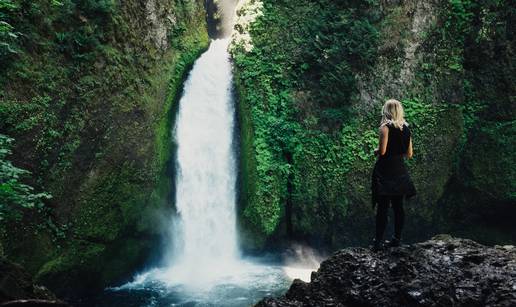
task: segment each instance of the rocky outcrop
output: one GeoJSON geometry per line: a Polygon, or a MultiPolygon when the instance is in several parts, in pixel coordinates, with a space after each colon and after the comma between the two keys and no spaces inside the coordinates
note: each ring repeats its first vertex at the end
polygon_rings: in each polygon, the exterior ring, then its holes
{"type": "Polygon", "coordinates": [[[69,307],[70,305],[60,301],[54,301],[35,299],[30,299],[28,300],[19,300],[6,302],[2,304],[0,304],[1,307],[69,307]]]}
{"type": "Polygon", "coordinates": [[[375,253],[363,248],[347,248],[339,251],[322,263],[318,271],[312,273],[310,284],[296,279],[286,294],[280,298],[267,298],[258,303],[257,306],[438,306],[516,306],[516,248],[512,246],[487,247],[470,240],[455,238],[445,235],[439,235],[425,242],[382,251],[375,253]]]}
{"type": "Polygon", "coordinates": [[[54,294],[44,287],[34,284],[31,275],[20,266],[5,259],[0,257],[0,306],[68,306],[67,304],[57,299],[54,294]]]}

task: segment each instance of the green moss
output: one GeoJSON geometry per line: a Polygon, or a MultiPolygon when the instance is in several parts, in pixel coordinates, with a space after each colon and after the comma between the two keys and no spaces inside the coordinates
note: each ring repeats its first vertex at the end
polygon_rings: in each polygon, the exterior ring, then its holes
{"type": "MultiPolygon", "coordinates": [[[[34,175],[34,183],[38,189],[47,190],[55,197],[45,205],[53,210],[40,217],[29,217],[16,227],[35,242],[41,235],[23,227],[51,218],[60,234],[52,240],[56,252],[45,249],[42,255],[30,253],[27,248],[9,240],[3,241],[6,254],[18,262],[36,264],[29,267],[33,273],[39,271],[48,286],[58,288],[62,280],[72,280],[86,274],[91,282],[103,286],[136,267],[156,241],[160,228],[155,219],[158,212],[170,209],[171,178],[167,172],[174,146],[170,135],[173,123],[173,110],[185,76],[194,60],[208,46],[203,1],[175,2],[157,5],[159,23],[169,34],[167,47],[155,41],[155,26],[137,1],[112,2],[62,1],[62,5],[49,5],[47,1],[19,1],[18,9],[6,17],[12,26],[29,38],[17,41],[18,51],[8,63],[0,68],[0,128],[18,141],[13,156],[14,162],[29,166],[34,175]],[[95,274],[87,274],[89,263],[112,263],[115,256],[120,257],[113,270],[107,267],[95,274]],[[128,253],[127,258],[113,250],[113,245],[128,253]],[[83,252],[87,261],[80,260],[83,252]],[[132,246],[120,242],[132,242],[132,246]],[[165,18],[172,13],[174,18],[165,18]]],[[[5,235],[10,237],[16,234],[14,230],[5,235]]],[[[80,286],[78,281],[70,290],[80,286]]]]}
{"type": "Polygon", "coordinates": [[[35,277],[38,282],[52,286],[55,291],[59,293],[69,293],[71,289],[94,287],[90,290],[98,289],[96,274],[102,274],[103,265],[99,261],[105,251],[106,246],[102,244],[97,244],[84,241],[75,241],[69,247],[58,256],[41,267],[35,277]]]}
{"type": "Polygon", "coordinates": [[[514,137],[516,130],[516,121],[508,122],[482,122],[482,125],[471,134],[472,140],[467,145],[462,163],[467,186],[476,190],[494,200],[501,202],[512,202],[516,201],[516,171],[512,165],[516,165],[516,156],[514,153],[516,149],[516,141],[514,137]]]}
{"type": "Polygon", "coordinates": [[[260,247],[270,236],[284,236],[286,231],[284,226],[294,221],[296,233],[308,234],[317,225],[327,233],[329,222],[344,217],[348,201],[343,186],[342,175],[355,157],[353,148],[342,154],[343,146],[334,131],[340,126],[339,121],[349,115],[350,100],[356,93],[355,72],[366,71],[374,61],[378,34],[372,23],[376,17],[370,9],[376,6],[374,1],[368,4],[363,3],[352,6],[327,1],[323,3],[282,1],[280,5],[271,1],[264,1],[263,16],[257,18],[251,29],[253,49],[247,53],[242,46],[235,46],[232,53],[235,60],[235,78],[239,95],[239,105],[241,129],[241,153],[242,179],[240,206],[241,226],[260,247]],[[291,216],[286,217],[288,202],[292,202],[296,207],[291,216]],[[314,215],[321,216],[321,220],[314,220],[314,215]]]}
{"type": "Polygon", "coordinates": [[[145,237],[139,237],[135,238],[127,237],[126,240],[112,242],[108,244],[95,243],[79,240],[75,240],[64,249],[59,252],[57,257],[46,263],[40,268],[35,277],[39,283],[50,285],[56,293],[69,294],[71,289],[84,291],[92,293],[101,290],[107,285],[114,283],[132,275],[131,264],[140,263],[145,260],[141,250],[147,250],[152,246],[145,237]]]}
{"type": "Polygon", "coordinates": [[[86,264],[90,270],[97,264],[92,260],[97,259],[98,255],[105,251],[105,246],[101,244],[96,244],[88,242],[79,242],[78,240],[77,244],[61,255],[43,265],[39,271],[37,278],[40,279],[44,276],[51,275],[65,271],[74,269],[77,267],[77,263],[86,264]]]}
{"type": "MultiPolygon", "coordinates": [[[[254,132],[250,106],[243,101],[236,105],[239,124],[240,139],[239,183],[241,181],[239,193],[239,216],[243,216],[245,207],[242,204],[254,203],[256,195],[257,172],[255,155],[253,145],[254,140],[253,136],[254,132]]],[[[253,223],[249,223],[247,219],[239,218],[239,238],[241,245],[249,249],[263,246],[267,236],[253,223]]],[[[236,83],[237,91],[241,97],[245,96],[245,90],[238,82],[236,83]]],[[[234,76],[236,80],[239,80],[238,76],[234,76]]]]}
{"type": "Polygon", "coordinates": [[[304,2],[283,0],[279,2],[263,1],[263,16],[257,18],[249,30],[253,47],[249,52],[242,46],[235,46],[233,53],[242,124],[242,174],[241,225],[256,236],[259,243],[276,241],[287,235],[334,247],[367,242],[372,234],[370,199],[370,173],[375,161],[373,151],[378,142],[377,129],[381,106],[386,99],[394,97],[402,100],[413,136],[414,156],[407,164],[419,193],[408,207],[407,239],[416,240],[444,228],[447,223],[436,218],[447,193],[467,193],[454,185],[452,178],[460,175],[462,183],[475,188],[479,201],[490,192],[497,201],[513,200],[507,191],[513,189],[513,174],[501,165],[511,165],[514,156],[512,149],[505,155],[486,149],[513,145],[506,137],[512,130],[515,110],[509,106],[514,102],[512,37],[508,31],[510,22],[515,16],[507,1],[447,1],[422,7],[411,3],[384,3],[380,6],[376,1],[352,2],[304,2]],[[483,164],[484,156],[478,155],[478,147],[491,154],[496,162],[483,164]],[[503,179],[487,176],[494,172],[499,173],[503,179]],[[292,233],[288,234],[285,228],[290,222],[292,233]],[[486,119],[501,126],[495,129],[486,119]],[[291,210],[286,210],[291,200],[291,210]],[[486,191],[496,185],[492,192],[486,191]]]}

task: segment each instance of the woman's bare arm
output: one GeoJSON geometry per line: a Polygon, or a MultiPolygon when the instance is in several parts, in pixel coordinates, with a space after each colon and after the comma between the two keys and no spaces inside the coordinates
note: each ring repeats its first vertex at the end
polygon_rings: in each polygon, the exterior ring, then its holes
{"type": "Polygon", "coordinates": [[[409,159],[413,157],[413,153],[412,138],[410,138],[409,145],[407,150],[407,154],[406,152],[405,157],[409,158],[409,159]]]}
{"type": "Polygon", "coordinates": [[[381,127],[380,125],[379,141],[379,145],[378,149],[375,150],[375,154],[384,155],[386,152],[388,140],[388,134],[389,130],[387,126],[386,125],[382,125],[381,127]]]}

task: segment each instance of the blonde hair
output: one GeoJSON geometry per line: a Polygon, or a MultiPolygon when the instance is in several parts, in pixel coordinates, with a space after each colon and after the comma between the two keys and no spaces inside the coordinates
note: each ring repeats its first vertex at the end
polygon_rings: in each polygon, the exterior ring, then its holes
{"type": "Polygon", "coordinates": [[[382,117],[380,125],[387,124],[393,124],[395,128],[403,129],[403,125],[408,125],[404,118],[404,111],[401,102],[397,100],[393,99],[389,99],[384,103],[382,110],[382,117]]]}

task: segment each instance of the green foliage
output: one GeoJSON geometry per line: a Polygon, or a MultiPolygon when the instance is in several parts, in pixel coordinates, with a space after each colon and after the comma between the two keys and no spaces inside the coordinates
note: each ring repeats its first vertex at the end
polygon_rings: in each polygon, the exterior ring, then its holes
{"type": "Polygon", "coordinates": [[[87,277],[103,285],[118,278],[107,266],[112,259],[118,275],[127,272],[154,242],[157,228],[154,222],[155,212],[169,206],[171,182],[166,173],[172,150],[170,137],[175,99],[180,91],[183,78],[196,57],[206,48],[208,41],[201,1],[161,3],[157,9],[170,10],[177,19],[174,23],[160,15],[170,35],[169,46],[159,46],[149,36],[150,26],[146,14],[132,14],[142,9],[139,1],[85,0],[34,1],[12,0],[16,7],[0,17],[21,33],[15,42],[16,52],[0,65],[0,131],[15,138],[13,161],[23,161],[33,172],[29,182],[37,190],[49,191],[54,198],[47,200],[44,215],[29,214],[15,227],[7,227],[6,233],[0,235],[7,256],[28,267],[35,274],[46,261],[52,269],[53,282],[59,283],[70,270],[85,271],[87,265],[81,262],[83,253],[89,253],[88,249],[73,251],[79,241],[103,242],[110,246],[144,237],[145,244],[135,245],[132,255],[128,260],[108,249],[90,254],[93,263],[107,263],[100,268],[108,273],[87,277]],[[40,254],[27,253],[28,248],[40,248],[40,254]],[[48,225],[50,229],[40,230],[38,225],[48,225]],[[53,235],[46,238],[48,231],[53,235]]]}
{"type": "Polygon", "coordinates": [[[438,63],[443,67],[453,71],[461,72],[463,69],[463,52],[467,36],[472,28],[472,21],[474,17],[474,14],[472,10],[478,4],[470,0],[448,0],[442,10],[447,13],[446,14],[443,27],[436,29],[440,36],[439,43],[439,47],[437,50],[438,63]]]}
{"type": "Polygon", "coordinates": [[[407,99],[402,101],[406,115],[407,120],[412,124],[416,129],[424,127],[425,129],[434,130],[438,128],[439,122],[439,112],[444,111],[446,106],[442,104],[437,104],[439,105],[429,103],[417,98],[412,99],[407,99]]]}
{"type": "Polygon", "coordinates": [[[285,218],[284,204],[291,196],[297,205],[323,203],[337,210],[339,214],[327,216],[328,220],[344,216],[347,203],[344,188],[344,175],[356,159],[367,159],[372,158],[371,133],[354,130],[354,124],[346,122],[353,116],[349,108],[357,91],[355,76],[358,72],[365,72],[375,63],[378,32],[374,26],[377,16],[372,13],[377,1],[344,3],[329,1],[314,2],[282,1],[280,5],[271,1],[264,1],[264,14],[252,24],[253,49],[248,53],[238,45],[232,50],[236,68],[236,79],[240,97],[241,118],[246,116],[252,120],[242,120],[242,163],[244,171],[244,223],[254,231],[257,237],[269,236],[277,231],[281,221],[285,218]],[[343,128],[343,144],[339,135],[341,124],[343,128]],[[289,193],[287,187],[290,183],[293,190],[289,193]]]}
{"type": "MultiPolygon", "coordinates": [[[[402,100],[413,136],[415,157],[406,162],[420,191],[416,202],[426,205],[414,214],[419,222],[431,224],[435,204],[445,192],[455,171],[463,182],[470,181],[461,172],[462,168],[478,169],[474,177],[488,169],[481,166],[482,158],[464,158],[471,142],[480,142],[471,136],[487,124],[484,120],[506,122],[514,118],[514,37],[510,30],[516,15],[508,0],[451,0],[433,4],[429,14],[435,14],[436,18],[422,20],[423,33],[413,33],[410,28],[415,24],[414,8],[407,3],[397,4],[385,3],[380,7],[377,1],[283,1],[264,1],[263,15],[253,23],[250,31],[253,48],[248,52],[238,45],[233,51],[236,73],[235,77],[240,99],[243,181],[242,214],[243,226],[252,230],[260,244],[272,236],[285,234],[281,227],[287,219],[293,220],[294,234],[306,238],[316,234],[327,239],[349,238],[337,232],[346,229],[347,234],[354,233],[358,223],[352,219],[365,213],[362,205],[369,203],[369,172],[374,162],[373,151],[378,141],[377,129],[379,106],[388,95],[395,95],[402,100]],[[294,206],[292,216],[286,216],[285,204],[291,199],[294,206]],[[357,76],[360,76],[362,94],[373,98],[357,97],[357,76]],[[417,46],[413,59],[407,57],[409,46],[417,46]],[[401,77],[396,76],[407,68],[411,71],[401,77]]],[[[505,139],[509,132],[499,129],[500,139],[505,139]]],[[[469,186],[479,187],[480,180],[474,179],[469,186]]],[[[507,156],[497,154],[500,160],[507,161],[507,156]]]]}
{"type": "Polygon", "coordinates": [[[465,172],[470,174],[464,184],[481,191],[483,195],[495,200],[500,200],[513,204],[516,200],[516,169],[509,166],[516,165],[516,156],[514,152],[516,149],[516,138],[513,137],[516,133],[516,120],[504,122],[495,122],[481,121],[472,134],[476,142],[474,144],[466,144],[467,149],[463,163],[465,172]],[[482,159],[477,158],[475,153],[482,152],[482,159]]]}
{"type": "Polygon", "coordinates": [[[22,218],[25,209],[42,209],[44,205],[44,200],[52,198],[49,193],[35,193],[34,188],[22,182],[32,174],[28,171],[14,166],[8,157],[11,153],[12,144],[14,140],[0,133],[0,222],[5,223],[5,220],[18,221],[22,218]]]}
{"type": "Polygon", "coordinates": [[[4,64],[5,59],[9,58],[10,54],[17,54],[17,41],[21,33],[17,32],[15,28],[9,23],[10,15],[17,11],[18,7],[13,1],[9,0],[0,0],[0,63],[4,64]]]}

